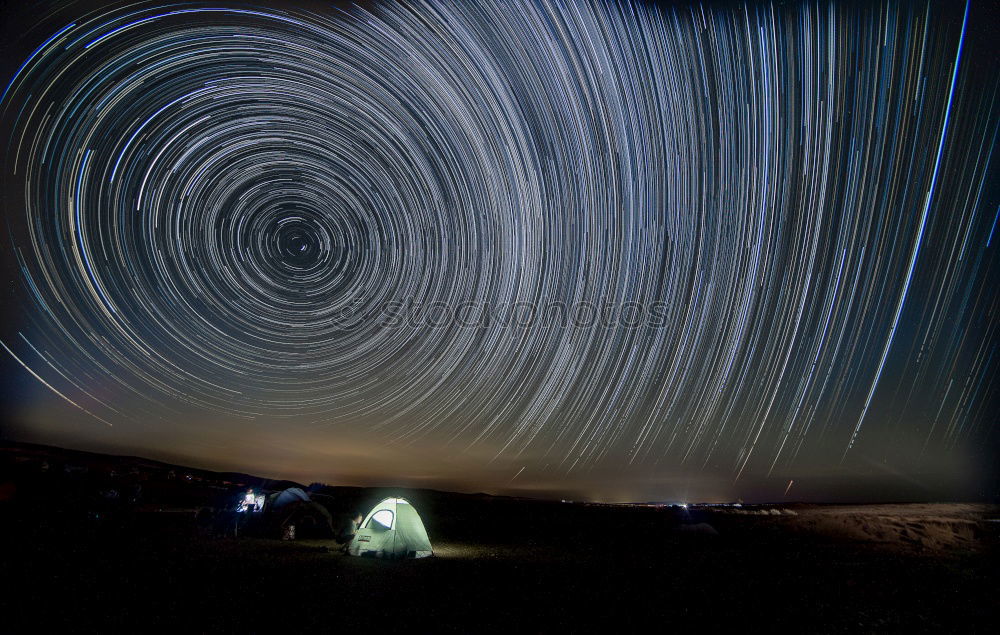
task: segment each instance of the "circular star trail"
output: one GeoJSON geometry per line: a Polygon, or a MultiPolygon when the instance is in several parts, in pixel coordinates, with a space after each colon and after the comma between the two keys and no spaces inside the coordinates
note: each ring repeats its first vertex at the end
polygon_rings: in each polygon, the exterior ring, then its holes
{"type": "Polygon", "coordinates": [[[356,426],[391,444],[434,439],[457,452],[475,448],[563,473],[602,464],[720,469],[735,478],[817,459],[835,462],[866,444],[874,454],[903,438],[908,452],[944,449],[985,437],[996,395],[996,194],[989,169],[997,130],[995,77],[976,85],[963,52],[970,20],[967,7],[893,3],[860,7],[831,4],[660,7],[646,3],[486,3],[373,4],[322,13],[241,5],[151,4],[87,13],[48,29],[9,80],[2,97],[7,268],[15,283],[7,297],[16,318],[2,339],[6,351],[60,397],[106,424],[170,426],[177,417],[234,418],[306,426],[356,426]],[[514,310],[553,306],[612,315],[590,322],[503,319],[514,310]],[[462,311],[488,317],[468,324],[462,311]]]}

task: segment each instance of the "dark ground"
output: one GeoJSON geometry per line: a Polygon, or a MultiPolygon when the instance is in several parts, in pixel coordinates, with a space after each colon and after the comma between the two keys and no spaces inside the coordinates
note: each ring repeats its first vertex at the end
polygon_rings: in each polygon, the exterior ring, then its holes
{"type": "MultiPolygon", "coordinates": [[[[800,507],[797,516],[663,508],[592,506],[421,491],[402,491],[420,511],[437,554],[432,559],[392,562],[343,556],[333,541],[216,537],[197,522],[191,507],[158,507],[147,500],[157,491],[154,477],[145,482],[146,503],[95,512],[81,483],[94,476],[38,475],[29,483],[22,469],[0,504],[4,537],[0,568],[3,576],[0,633],[191,631],[196,632],[431,632],[643,632],[745,630],[752,632],[996,632],[999,560],[995,507],[965,508],[963,521],[974,533],[948,546],[930,549],[918,541],[875,542],[820,532],[804,521],[815,508],[800,507]],[[694,522],[710,522],[720,536],[688,534],[676,527],[694,522]],[[66,495],[42,495],[57,487],[66,495]]],[[[323,499],[335,514],[376,501],[387,491],[332,488],[323,499]]],[[[851,509],[852,517],[868,529],[887,518],[884,505],[877,514],[851,509]]],[[[935,516],[947,515],[947,506],[938,506],[935,516]]],[[[837,508],[819,508],[825,517],[837,508]]]]}

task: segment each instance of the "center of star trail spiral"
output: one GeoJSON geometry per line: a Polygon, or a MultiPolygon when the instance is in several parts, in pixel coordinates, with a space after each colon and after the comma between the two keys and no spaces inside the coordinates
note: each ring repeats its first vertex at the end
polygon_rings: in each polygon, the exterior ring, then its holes
{"type": "Polygon", "coordinates": [[[187,5],[148,5],[92,14],[47,33],[9,82],[3,97],[9,248],[21,324],[3,336],[4,347],[59,396],[107,423],[159,422],[194,413],[294,423],[360,425],[388,443],[434,438],[458,451],[483,445],[499,456],[529,456],[567,471],[600,464],[719,466],[735,475],[767,472],[829,444],[831,461],[874,429],[946,447],[981,435],[995,369],[996,295],[986,289],[997,268],[989,237],[997,205],[984,190],[996,127],[994,91],[969,91],[961,54],[967,23],[961,12],[914,4],[662,8],[639,2],[546,4],[526,2],[380,4],[329,13],[187,5]],[[489,313],[552,305],[625,307],[658,320],[553,323],[483,320],[471,326],[444,318],[470,307],[489,313]]]}

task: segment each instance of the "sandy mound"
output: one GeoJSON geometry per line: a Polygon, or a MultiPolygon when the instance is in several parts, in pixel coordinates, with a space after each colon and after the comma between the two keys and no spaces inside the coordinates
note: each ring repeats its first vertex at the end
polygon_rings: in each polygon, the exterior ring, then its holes
{"type": "Polygon", "coordinates": [[[707,523],[701,522],[702,523],[688,524],[681,525],[677,528],[679,533],[686,535],[713,536],[719,536],[718,532],[714,527],[707,523]]]}
{"type": "Polygon", "coordinates": [[[984,534],[984,525],[990,517],[998,516],[997,509],[982,505],[940,504],[916,504],[912,505],[880,505],[840,507],[824,507],[801,510],[794,523],[796,527],[836,537],[916,548],[923,550],[938,550],[948,548],[974,549],[984,534]]]}

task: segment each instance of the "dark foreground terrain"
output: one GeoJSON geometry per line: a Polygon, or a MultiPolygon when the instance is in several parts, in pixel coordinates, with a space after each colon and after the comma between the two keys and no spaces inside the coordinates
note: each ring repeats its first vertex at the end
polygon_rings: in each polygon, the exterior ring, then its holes
{"type": "Polygon", "coordinates": [[[423,491],[327,488],[322,498],[334,515],[372,503],[387,493],[407,496],[421,513],[437,555],[431,559],[393,562],[344,556],[333,540],[279,540],[221,535],[204,524],[191,501],[208,497],[205,477],[171,474],[191,491],[173,495],[172,505],[158,505],[152,498],[168,498],[153,476],[145,479],[144,502],[100,509],[86,493],[95,476],[19,468],[3,485],[2,614],[1,632],[138,632],[176,630],[192,632],[513,632],[646,632],[742,630],[753,632],[995,632],[998,600],[997,507],[956,505],[819,506],[708,508],[585,505],[423,491]]]}

